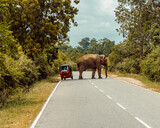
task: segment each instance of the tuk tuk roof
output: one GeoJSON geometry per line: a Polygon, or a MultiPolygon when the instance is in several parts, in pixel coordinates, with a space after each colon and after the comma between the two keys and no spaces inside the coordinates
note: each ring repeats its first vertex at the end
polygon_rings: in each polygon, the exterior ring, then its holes
{"type": "Polygon", "coordinates": [[[71,65],[67,64],[63,64],[65,65],[61,65],[60,67],[67,66],[71,67],[71,65]]]}

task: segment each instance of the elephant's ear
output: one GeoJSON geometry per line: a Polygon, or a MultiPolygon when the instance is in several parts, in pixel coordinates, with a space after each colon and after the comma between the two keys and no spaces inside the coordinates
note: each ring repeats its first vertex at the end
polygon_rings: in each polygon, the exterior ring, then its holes
{"type": "Polygon", "coordinates": [[[100,57],[100,63],[103,64],[104,64],[105,56],[106,55],[99,55],[100,57]]]}

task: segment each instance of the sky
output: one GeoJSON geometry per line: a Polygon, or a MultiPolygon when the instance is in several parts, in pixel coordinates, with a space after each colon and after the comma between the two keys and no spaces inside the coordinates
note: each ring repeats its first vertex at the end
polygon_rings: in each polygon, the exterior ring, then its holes
{"type": "Polygon", "coordinates": [[[117,22],[114,20],[116,19],[114,11],[118,4],[117,0],[80,0],[80,3],[77,5],[76,6],[79,10],[78,14],[75,16],[75,20],[78,24],[78,26],[76,27],[72,25],[69,33],[68,34],[68,35],[70,39],[70,45],[74,46],[72,47],[78,46],[78,42],[79,42],[83,39],[81,38],[89,37],[90,39],[94,38],[98,40],[99,39],[107,38],[112,41],[115,41],[116,45],[117,44],[124,40],[123,39],[122,35],[119,35],[115,28],[119,28],[119,26],[117,22]]]}

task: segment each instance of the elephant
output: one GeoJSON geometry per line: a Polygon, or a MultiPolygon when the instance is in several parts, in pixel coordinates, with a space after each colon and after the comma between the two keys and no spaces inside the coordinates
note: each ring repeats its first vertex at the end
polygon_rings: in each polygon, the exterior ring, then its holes
{"type": "Polygon", "coordinates": [[[105,75],[107,79],[107,68],[108,70],[107,65],[107,57],[106,59],[105,55],[91,54],[87,54],[83,56],[78,59],[77,64],[77,68],[79,72],[79,79],[83,79],[82,75],[83,71],[86,71],[86,69],[90,69],[94,70],[92,72],[92,79],[95,79],[95,74],[97,68],[98,70],[99,79],[103,78],[101,76],[101,65],[104,65],[105,67],[105,75]]]}

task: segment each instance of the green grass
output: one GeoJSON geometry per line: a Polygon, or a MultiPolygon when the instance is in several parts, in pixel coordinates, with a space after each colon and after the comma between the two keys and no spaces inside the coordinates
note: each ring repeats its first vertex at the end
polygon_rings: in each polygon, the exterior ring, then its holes
{"type": "Polygon", "coordinates": [[[0,127],[3,128],[28,128],[35,118],[41,109],[44,103],[47,99],[50,94],[57,83],[58,82],[57,78],[52,78],[44,80],[43,80],[34,84],[30,91],[25,94],[20,92],[11,97],[10,98],[10,99],[6,101],[5,106],[3,106],[0,110],[0,127]]]}
{"type": "Polygon", "coordinates": [[[142,82],[145,86],[145,88],[147,88],[154,91],[159,92],[160,92],[160,82],[155,82],[148,80],[148,78],[140,74],[134,74],[126,73],[112,72],[107,73],[110,75],[117,75],[119,77],[127,77],[136,79],[142,82]]]}

